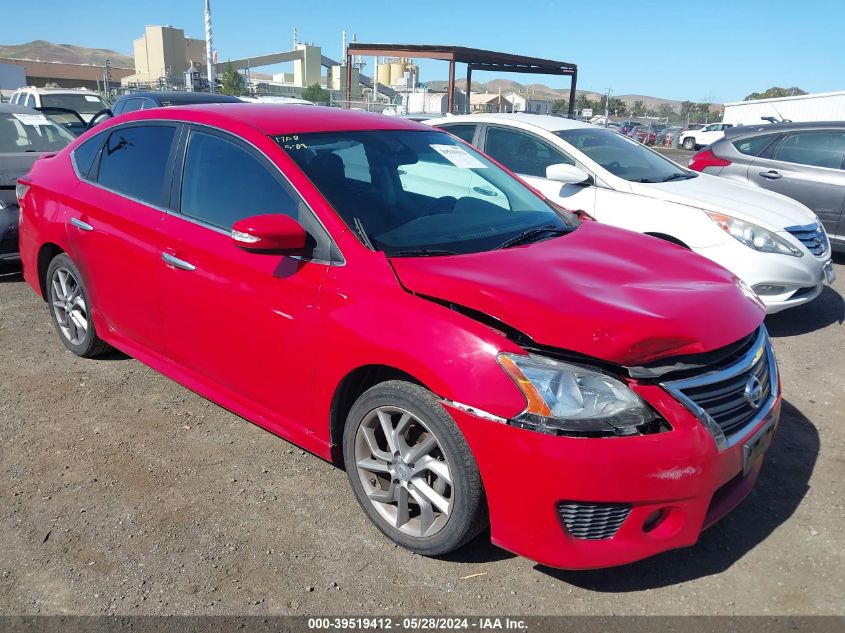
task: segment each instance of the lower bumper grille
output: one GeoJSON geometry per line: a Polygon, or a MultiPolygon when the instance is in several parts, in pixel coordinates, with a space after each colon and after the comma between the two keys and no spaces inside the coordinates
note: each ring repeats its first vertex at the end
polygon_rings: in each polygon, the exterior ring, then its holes
{"type": "Polygon", "coordinates": [[[585,540],[600,540],[612,538],[627,518],[631,510],[630,504],[612,503],[591,503],[562,501],[557,504],[558,512],[568,533],[575,538],[585,540]]]}
{"type": "Polygon", "coordinates": [[[829,242],[827,236],[820,224],[816,223],[810,225],[786,227],[785,230],[801,241],[808,250],[816,257],[823,257],[830,251],[829,242]]]}

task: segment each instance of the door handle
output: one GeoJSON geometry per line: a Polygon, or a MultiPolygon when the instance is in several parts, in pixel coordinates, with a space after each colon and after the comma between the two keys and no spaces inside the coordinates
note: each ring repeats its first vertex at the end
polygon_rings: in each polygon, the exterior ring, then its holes
{"type": "Polygon", "coordinates": [[[93,226],[77,218],[73,217],[69,220],[71,224],[81,230],[86,231],[93,231],[93,226]]]}
{"type": "Polygon", "coordinates": [[[166,252],[162,254],[162,258],[165,263],[179,269],[189,271],[193,271],[197,268],[192,264],[180,259],[166,252]]]}
{"type": "Polygon", "coordinates": [[[760,176],[767,179],[774,180],[782,178],[782,175],[778,172],[774,170],[768,171],[759,173],[760,176]]]}

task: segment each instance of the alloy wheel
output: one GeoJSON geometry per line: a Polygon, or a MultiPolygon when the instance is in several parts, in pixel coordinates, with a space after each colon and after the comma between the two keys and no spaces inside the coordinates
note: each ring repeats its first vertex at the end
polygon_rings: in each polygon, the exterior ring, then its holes
{"type": "Polygon", "coordinates": [[[358,476],[366,494],[373,507],[388,524],[402,533],[416,537],[429,537],[441,531],[448,521],[453,504],[453,492],[451,468],[438,440],[424,422],[408,411],[397,407],[381,406],[370,412],[359,425],[355,439],[355,459],[358,476]]]}
{"type": "Polygon", "coordinates": [[[72,272],[66,268],[60,267],[54,271],[51,280],[51,301],[53,312],[62,334],[72,345],[79,345],[84,342],[88,332],[88,312],[81,285],[72,272]]]}

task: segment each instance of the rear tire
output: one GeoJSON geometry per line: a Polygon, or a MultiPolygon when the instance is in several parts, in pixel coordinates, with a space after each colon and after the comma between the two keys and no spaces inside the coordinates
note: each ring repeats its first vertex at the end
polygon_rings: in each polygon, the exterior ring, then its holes
{"type": "Polygon", "coordinates": [[[79,272],[70,258],[64,253],[60,253],[51,261],[46,274],[46,297],[51,318],[62,342],[68,350],[80,357],[91,358],[106,352],[111,347],[97,335],[91,313],[88,295],[79,272]]]}
{"type": "Polygon", "coordinates": [[[343,435],[343,450],[346,470],[353,492],[365,513],[381,532],[394,542],[414,552],[428,556],[442,555],[457,549],[478,535],[488,524],[487,506],[479,471],[468,445],[453,420],[431,392],[418,385],[402,381],[389,381],[374,386],[359,397],[349,413],[343,435]]]}
{"type": "Polygon", "coordinates": [[[695,150],[696,148],[696,142],[694,138],[689,137],[683,140],[683,148],[687,150],[695,150]]]}

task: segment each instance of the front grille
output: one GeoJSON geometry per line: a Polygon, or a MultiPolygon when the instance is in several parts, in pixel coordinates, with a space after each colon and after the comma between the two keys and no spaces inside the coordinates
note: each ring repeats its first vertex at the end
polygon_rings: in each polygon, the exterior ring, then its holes
{"type": "Polygon", "coordinates": [[[761,326],[754,343],[746,353],[732,365],[680,380],[664,383],[664,387],[674,395],[704,422],[716,439],[720,449],[730,446],[732,437],[738,434],[770,409],[774,388],[777,383],[777,368],[765,328],[761,326]]]}
{"type": "Polygon", "coordinates": [[[614,503],[592,503],[563,501],[558,503],[558,511],[568,533],[575,538],[585,540],[599,540],[612,538],[627,518],[631,510],[630,504],[614,503]]]}
{"type": "Polygon", "coordinates": [[[816,257],[823,257],[830,251],[828,237],[819,223],[809,224],[810,225],[786,227],[785,230],[801,241],[808,250],[816,257]]]}

